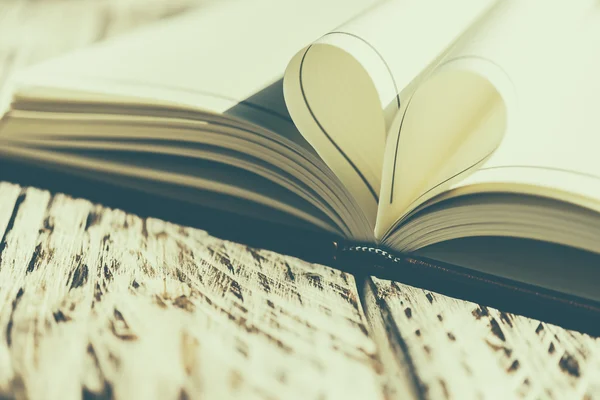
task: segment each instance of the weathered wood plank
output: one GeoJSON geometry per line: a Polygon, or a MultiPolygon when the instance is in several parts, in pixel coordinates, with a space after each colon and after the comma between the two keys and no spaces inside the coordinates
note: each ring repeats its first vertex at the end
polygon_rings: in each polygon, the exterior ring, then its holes
{"type": "Polygon", "coordinates": [[[406,366],[409,375],[415,378],[413,389],[417,398],[429,399],[510,398],[546,398],[555,399],[600,397],[600,339],[534,320],[433,293],[406,285],[373,278],[367,281],[365,289],[365,311],[375,331],[386,332],[386,335],[373,335],[381,349],[391,345],[395,350],[391,361],[382,356],[386,369],[395,363],[406,366]]]}
{"type": "MultiPolygon", "coordinates": [[[[118,398],[284,398],[382,398],[376,347],[368,334],[353,277],[333,269],[215,239],[204,232],[151,219],[147,220],[62,195],[52,196],[35,188],[20,191],[15,212],[1,244],[0,280],[0,395],[37,399],[80,398],[83,394],[112,395],[118,398]]],[[[2,184],[0,194],[14,199],[15,185],[2,184]]],[[[3,206],[0,219],[5,220],[10,208],[3,206]]]]}
{"type": "MultiPolygon", "coordinates": [[[[118,397],[137,398],[203,397],[288,398],[377,398],[386,394],[390,398],[600,398],[598,341],[588,336],[406,286],[374,279],[366,288],[364,302],[371,327],[371,340],[366,332],[352,277],[329,269],[215,239],[203,233],[153,220],[144,220],[67,197],[0,183],[0,396],[40,398],[118,397]],[[377,343],[384,368],[377,361],[373,340],[377,343]],[[379,383],[382,372],[387,377],[384,390],[379,383]]],[[[95,1],[61,0],[38,2],[10,0],[0,2],[0,85],[16,69],[196,5],[196,0],[111,0],[95,1]]]]}
{"type": "MultiPolygon", "coordinates": [[[[352,276],[326,268],[215,239],[200,231],[178,227],[156,220],[145,220],[60,195],[52,197],[46,192],[0,183],[0,397],[41,399],[113,397],[118,398],[321,398],[382,397],[379,370],[373,341],[369,338],[352,276]]],[[[16,69],[195,5],[196,1],[106,1],[86,2],[63,0],[51,2],[6,1],[0,5],[0,86],[16,69]]]]}

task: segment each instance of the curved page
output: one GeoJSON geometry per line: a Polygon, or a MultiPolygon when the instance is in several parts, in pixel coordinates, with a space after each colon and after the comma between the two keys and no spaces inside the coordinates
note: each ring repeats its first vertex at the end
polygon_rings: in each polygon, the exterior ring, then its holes
{"type": "MultiPolygon", "coordinates": [[[[419,208],[422,215],[427,214],[427,206],[458,196],[489,193],[507,193],[550,198],[600,212],[600,168],[597,152],[599,146],[600,116],[597,111],[600,88],[600,59],[597,52],[600,47],[600,11],[596,2],[591,0],[573,3],[533,1],[504,1],[464,46],[457,48],[452,58],[484,75],[502,95],[507,110],[503,137],[495,151],[478,165],[469,176],[444,188],[444,192],[419,208]],[[475,66],[493,66],[486,70],[475,66]],[[496,78],[500,76],[507,77],[508,81],[496,78]],[[492,76],[493,71],[502,73],[492,76]]],[[[470,215],[465,215],[439,222],[449,236],[433,239],[435,233],[424,230],[419,234],[431,244],[452,237],[476,236],[490,234],[492,227],[485,222],[468,227],[470,215]]],[[[505,235],[546,240],[551,232],[544,228],[521,233],[516,226],[505,230],[505,235]]],[[[523,215],[520,225],[530,224],[532,216],[523,215]]],[[[482,203],[488,201],[486,196],[478,196],[482,203]]],[[[397,231],[401,233],[405,227],[401,225],[397,231]]],[[[575,245],[571,242],[560,241],[564,244],[575,245]]]]}
{"type": "MultiPolygon", "coordinates": [[[[116,38],[41,64],[26,71],[17,80],[20,87],[46,87],[54,90],[67,89],[94,93],[134,97],[150,103],[175,103],[217,113],[224,113],[239,103],[248,101],[273,113],[279,113],[279,104],[273,104],[268,96],[254,96],[282,78],[286,65],[297,51],[315,38],[356,15],[373,4],[375,0],[299,0],[289,1],[267,0],[230,0],[226,1],[209,1],[197,10],[171,20],[167,19],[125,36],[116,38]]],[[[77,96],[70,92],[69,99],[76,102],[77,96]]]]}
{"type": "MultiPolygon", "coordinates": [[[[514,120],[510,125],[500,146],[490,159],[467,180],[455,186],[455,190],[460,193],[475,192],[504,191],[545,196],[570,202],[600,212],[600,167],[597,150],[600,146],[600,115],[598,111],[600,87],[600,59],[598,51],[600,47],[600,10],[596,1],[545,5],[546,11],[538,26],[544,30],[539,30],[528,40],[520,39],[520,57],[528,57],[526,63],[518,62],[513,57],[497,60],[511,77],[517,95],[514,120]]],[[[529,14],[540,20],[533,6],[529,14]]]]}
{"type": "Polygon", "coordinates": [[[382,183],[383,158],[387,132],[396,114],[421,76],[447,51],[455,40],[487,11],[494,1],[464,0],[450,2],[435,0],[420,1],[398,0],[383,3],[328,34],[299,52],[289,64],[284,80],[284,94],[291,116],[301,132],[347,187],[352,188],[364,212],[375,220],[382,183]]]}
{"type": "MultiPolygon", "coordinates": [[[[329,194],[346,200],[340,209],[327,211],[334,220],[339,220],[338,215],[345,214],[343,224],[334,224],[347,236],[362,240],[372,240],[373,219],[366,222],[337,180],[306,144],[295,129],[283,104],[282,79],[286,65],[297,50],[315,38],[373,5],[373,0],[307,0],[297,1],[253,0],[208,1],[197,10],[171,20],[166,20],[128,35],[96,45],[36,66],[17,77],[14,107],[22,113],[35,112],[52,115],[58,112],[92,115],[106,113],[117,116],[154,115],[166,124],[172,118],[219,119],[223,128],[234,128],[259,135],[260,130],[269,130],[268,139],[286,145],[284,167],[299,177],[310,168],[318,170],[311,178],[326,180],[329,194]],[[355,226],[348,230],[342,225],[355,226]]],[[[291,180],[282,182],[287,174],[276,164],[267,172],[269,178],[264,190],[259,189],[260,180],[251,181],[231,173],[217,181],[211,178],[210,168],[194,170],[186,165],[185,173],[169,174],[167,170],[172,163],[150,163],[151,152],[144,152],[144,157],[128,158],[131,168],[118,168],[111,158],[116,158],[116,151],[108,146],[97,164],[79,149],[64,148],[75,154],[70,158],[40,149],[22,149],[13,143],[3,147],[3,151],[20,157],[43,158],[48,163],[68,164],[68,168],[97,170],[98,174],[135,172],[135,178],[156,178],[161,184],[176,183],[248,199],[298,216],[318,227],[331,230],[331,224],[319,213],[299,203],[303,198],[310,203],[326,203],[312,209],[328,210],[330,205],[327,196],[315,196],[310,188],[291,188],[300,194],[293,200],[288,194],[291,180]]],[[[38,133],[51,134],[56,147],[63,146],[57,139],[61,132],[49,132],[42,120],[38,133]]],[[[181,132],[164,128],[165,141],[181,132]]],[[[268,161],[276,155],[270,153],[261,157],[268,161]]],[[[241,155],[234,161],[241,166],[244,160],[241,155]]],[[[147,134],[148,128],[136,126],[147,134]]],[[[76,130],[86,132],[80,124],[76,130]]],[[[68,122],[77,126],[77,120],[68,122]]]]}

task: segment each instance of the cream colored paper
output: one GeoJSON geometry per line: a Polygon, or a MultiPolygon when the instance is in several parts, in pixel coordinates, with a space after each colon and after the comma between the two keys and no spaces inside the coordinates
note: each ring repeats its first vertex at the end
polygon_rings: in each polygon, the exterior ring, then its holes
{"type": "Polygon", "coordinates": [[[301,50],[289,64],[284,81],[286,100],[292,117],[302,133],[347,187],[354,193],[365,213],[375,220],[380,192],[386,134],[395,115],[422,75],[447,51],[454,41],[495,3],[491,0],[462,0],[449,2],[436,0],[415,1],[409,0],[396,0],[382,3],[301,50]]]}
{"type": "Polygon", "coordinates": [[[429,103],[424,100],[421,115],[411,115],[411,110],[396,121],[400,137],[397,157],[393,146],[387,147],[384,181],[391,181],[391,176],[396,175],[394,202],[381,202],[376,234],[380,238],[406,214],[431,198],[452,188],[471,186],[470,193],[490,190],[548,194],[552,191],[587,193],[593,185],[581,185],[581,189],[575,189],[558,176],[548,185],[547,170],[574,170],[584,174],[596,174],[598,164],[589,149],[596,146],[596,136],[590,134],[598,125],[593,109],[597,99],[598,77],[598,34],[597,5],[592,1],[573,2],[503,1],[463,37],[415,94],[415,98],[427,91],[430,84],[440,86],[430,92],[429,103]],[[487,95],[477,94],[464,85],[454,88],[454,99],[448,99],[448,107],[454,107],[465,99],[469,99],[468,105],[480,107],[461,122],[472,131],[459,141],[445,143],[447,152],[428,153],[436,131],[448,134],[448,120],[443,114],[443,105],[436,106],[435,101],[452,92],[451,83],[456,73],[480,80],[479,89],[488,86],[487,95]],[[413,139],[420,145],[407,141],[412,134],[405,124],[413,123],[413,139]],[[417,162],[411,161],[411,152],[423,155],[417,162]],[[393,159],[397,159],[396,170],[391,165],[393,159]],[[430,133],[423,135],[426,127],[432,128],[430,133]],[[490,185],[482,185],[489,175],[490,185]],[[419,181],[420,189],[411,191],[419,181]],[[498,181],[506,183],[502,189],[498,181]],[[522,166],[529,166],[524,173],[522,166]]]}

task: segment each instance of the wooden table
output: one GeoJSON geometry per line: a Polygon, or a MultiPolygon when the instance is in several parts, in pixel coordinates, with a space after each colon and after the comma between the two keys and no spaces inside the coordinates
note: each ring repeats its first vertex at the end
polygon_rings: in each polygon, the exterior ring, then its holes
{"type": "MultiPolygon", "coordinates": [[[[142,219],[83,200],[4,182],[0,184],[0,398],[64,399],[131,398],[149,399],[226,398],[372,399],[505,398],[600,398],[600,341],[589,336],[398,283],[371,278],[357,282],[354,277],[331,268],[213,238],[205,232],[152,219],[142,219]]],[[[7,1],[0,3],[0,77],[5,77],[16,68],[193,6],[193,1],[57,1],[49,2],[7,1]]]]}

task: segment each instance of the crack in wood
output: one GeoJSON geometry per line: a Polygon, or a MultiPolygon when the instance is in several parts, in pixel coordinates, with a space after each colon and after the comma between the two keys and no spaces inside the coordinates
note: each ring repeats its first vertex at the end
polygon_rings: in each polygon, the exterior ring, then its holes
{"type": "Polygon", "coordinates": [[[22,204],[25,200],[26,196],[26,190],[22,189],[14,204],[10,217],[5,230],[0,240],[0,265],[2,265],[2,259],[3,253],[7,245],[7,237],[11,232],[14,226],[17,215],[20,209],[22,204]]]}
{"type": "Polygon", "coordinates": [[[5,336],[8,347],[10,347],[12,343],[12,330],[14,323],[14,318],[17,307],[19,304],[24,293],[24,289],[20,287],[11,305],[11,309],[6,327],[6,332],[5,336]]]}
{"type": "Polygon", "coordinates": [[[580,372],[580,368],[577,359],[570,354],[566,353],[559,359],[559,365],[562,371],[570,375],[575,377],[579,377],[581,373],[580,372]]]}
{"type": "Polygon", "coordinates": [[[384,293],[380,293],[378,288],[373,281],[369,280],[369,283],[376,294],[377,302],[382,317],[385,324],[385,329],[388,334],[392,347],[395,351],[400,352],[402,361],[406,363],[406,368],[413,384],[413,390],[419,400],[427,400],[429,387],[421,379],[416,366],[413,360],[409,346],[405,340],[387,303],[387,299],[389,298],[389,294],[384,293]]]}

